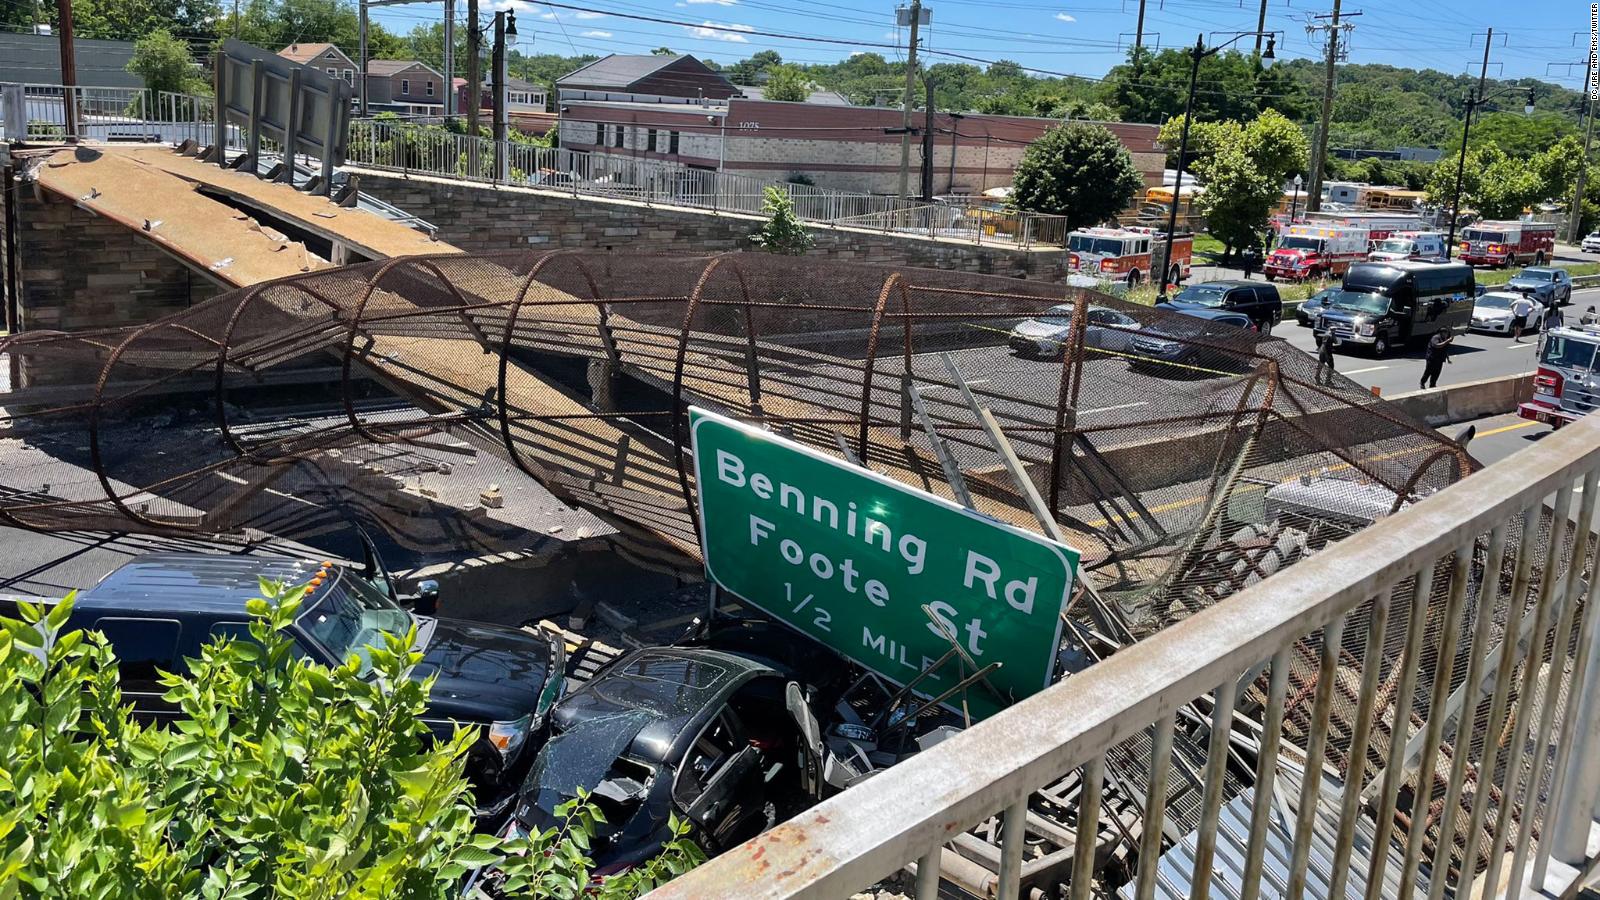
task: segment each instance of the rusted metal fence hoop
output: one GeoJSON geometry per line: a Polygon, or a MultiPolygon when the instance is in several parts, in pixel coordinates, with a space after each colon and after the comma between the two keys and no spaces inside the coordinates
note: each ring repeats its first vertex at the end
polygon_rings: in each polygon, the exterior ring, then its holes
{"type": "Polygon", "coordinates": [[[704,268],[686,300],[686,306],[674,368],[672,418],[672,440],[682,496],[692,524],[697,534],[700,527],[698,509],[689,484],[683,429],[683,380],[686,354],[693,323],[706,287],[713,273],[725,262],[735,265],[735,251],[714,256],[704,268]]]}
{"type": "MultiPolygon", "coordinates": [[[[513,338],[521,310],[534,282],[542,269],[554,259],[573,254],[571,250],[556,250],[539,255],[530,267],[524,279],[517,296],[508,309],[498,362],[497,387],[500,429],[502,440],[514,464],[522,471],[532,476],[536,475],[522,456],[512,436],[507,397],[508,370],[513,338]]],[[[592,299],[599,305],[599,291],[592,275],[580,258],[574,261],[589,287],[592,299]]]]}
{"type": "Polygon", "coordinates": [[[860,412],[857,456],[865,463],[869,456],[869,426],[870,406],[880,329],[889,295],[894,286],[904,282],[901,272],[893,272],[884,280],[873,308],[864,364],[864,376],[860,412]]]}
{"type": "Polygon", "coordinates": [[[95,386],[88,422],[90,457],[97,478],[108,499],[117,510],[130,519],[148,527],[160,529],[172,528],[182,530],[181,524],[161,522],[151,519],[129,507],[113,487],[107,474],[100,445],[99,428],[105,389],[112,371],[127,348],[146,334],[166,327],[166,323],[159,320],[140,327],[119,343],[111,353],[102,369],[95,386]]]}
{"type": "Polygon", "coordinates": [[[231,314],[218,350],[215,381],[215,402],[218,424],[224,441],[240,459],[250,453],[233,436],[226,412],[224,380],[235,331],[247,308],[263,293],[275,287],[291,287],[327,306],[334,311],[336,321],[341,308],[334,302],[301,282],[297,276],[263,283],[249,288],[237,304],[231,314]]]}

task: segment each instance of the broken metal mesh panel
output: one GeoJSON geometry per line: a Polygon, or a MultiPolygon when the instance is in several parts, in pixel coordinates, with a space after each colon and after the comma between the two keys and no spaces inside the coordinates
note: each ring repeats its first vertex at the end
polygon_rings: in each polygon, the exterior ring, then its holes
{"type": "MultiPolygon", "coordinates": [[[[690,404],[761,422],[776,431],[945,497],[954,497],[938,455],[947,452],[981,513],[1027,528],[1041,528],[984,428],[984,410],[1007,438],[1103,600],[1074,608],[1110,644],[1125,642],[1208,607],[1476,469],[1463,449],[1342,376],[1319,379],[1314,360],[1279,340],[1075,288],[975,275],[755,254],[703,257],[583,252],[408,257],[312,273],[228,293],[147,326],[102,332],[24,334],[0,341],[20,390],[7,415],[30,434],[31,452],[8,459],[0,484],[0,521],[21,527],[216,534],[254,528],[293,539],[354,515],[421,542],[417,505],[390,488],[464,442],[529,473],[566,502],[592,510],[644,547],[689,569],[699,553],[685,411],[690,404]],[[262,425],[241,414],[239,401],[263,384],[308,382],[333,409],[262,425]],[[52,476],[60,458],[82,463],[66,480],[52,476]],[[176,443],[162,426],[176,416],[187,425],[176,443]]],[[[1547,570],[1565,571],[1571,535],[1547,563],[1551,515],[1534,512],[1530,575],[1514,598],[1515,559],[1486,574],[1487,540],[1475,544],[1462,614],[1448,623],[1449,568],[1424,574],[1417,658],[1407,658],[1414,599],[1409,587],[1392,597],[1379,660],[1378,714],[1363,753],[1351,746],[1373,605],[1354,610],[1344,627],[1325,758],[1331,770],[1366,785],[1385,771],[1391,744],[1420,734],[1432,712],[1436,673],[1447,667],[1457,688],[1471,659],[1503,644],[1509,619],[1533,620],[1547,570]],[[1405,668],[1417,671],[1403,728],[1394,724],[1405,668]],[[1461,635],[1449,666],[1439,658],[1449,628],[1461,635]],[[1481,587],[1500,587],[1490,606],[1481,587]]],[[[1531,760],[1508,728],[1491,724],[1492,696],[1466,703],[1470,727],[1450,727],[1434,760],[1426,841],[1436,847],[1447,772],[1463,749],[1470,761],[1448,844],[1481,869],[1501,808],[1520,816],[1531,760]],[[1479,834],[1467,834],[1473,800],[1485,789],[1493,799],[1479,834]],[[1524,783],[1506,796],[1507,774],[1518,769],[1524,783]]],[[[1170,801],[1175,824],[1196,824],[1209,710],[1202,706],[1178,732],[1170,801]]],[[[1303,747],[1311,729],[1321,634],[1308,635],[1292,652],[1284,740],[1303,747]]],[[[1537,724],[1551,699],[1558,722],[1566,691],[1560,668],[1516,660],[1506,704],[1537,724]]],[[[1145,733],[1107,755],[1113,781],[1139,795],[1152,751],[1145,733]]],[[[1574,650],[1552,616],[1539,640],[1569,662],[1574,650]]],[[[1260,716],[1266,674],[1241,696],[1240,710],[1260,716]]],[[[1409,774],[1399,811],[1409,821],[1418,775],[1409,774]]],[[[1229,798],[1248,780],[1249,766],[1231,765],[1229,798]]],[[[1508,525],[1508,547],[1522,539],[1516,522],[1508,525]]]]}
{"type": "Polygon", "coordinates": [[[950,497],[928,424],[961,470],[981,512],[1027,527],[1038,527],[958,382],[994,417],[1102,591],[1142,630],[1159,627],[1293,561],[1295,552],[1230,564],[1235,547],[1271,538],[1313,549],[1416,497],[1435,491],[1473,468],[1461,449],[1340,377],[1318,385],[1313,361],[1278,340],[1076,289],[974,275],[748,254],[707,257],[532,252],[403,258],[308,274],[229,293],[148,326],[93,334],[28,333],[1,343],[25,387],[55,387],[54,400],[11,415],[72,437],[101,483],[0,503],[0,517],[28,526],[220,532],[266,525],[282,505],[262,498],[271,482],[329,449],[416,442],[444,433],[491,451],[635,535],[692,559],[698,552],[683,412],[690,403],[762,422],[826,452],[856,454],[878,471],[950,497]],[[325,394],[347,413],[284,433],[254,434],[239,421],[229,397],[275,376],[313,365],[331,370],[325,394]],[[210,384],[215,425],[176,455],[120,452],[169,389],[210,384]],[[1266,499],[1294,479],[1311,480],[1325,512],[1266,499]],[[1068,326],[1017,351],[1013,327],[1029,319],[1068,326]],[[376,416],[361,408],[380,385],[415,405],[376,416]]]}

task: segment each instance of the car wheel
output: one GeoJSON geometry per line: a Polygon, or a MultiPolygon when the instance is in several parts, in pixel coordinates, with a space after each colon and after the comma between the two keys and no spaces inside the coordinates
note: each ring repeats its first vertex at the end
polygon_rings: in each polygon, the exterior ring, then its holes
{"type": "Polygon", "coordinates": [[[1389,344],[1387,339],[1384,335],[1380,334],[1375,337],[1372,347],[1374,357],[1382,357],[1386,355],[1389,349],[1389,344]]]}
{"type": "Polygon", "coordinates": [[[1137,288],[1141,282],[1141,274],[1139,270],[1133,269],[1126,275],[1126,283],[1131,288],[1137,288]]]}
{"type": "Polygon", "coordinates": [[[1181,280],[1181,268],[1177,265],[1173,265],[1169,273],[1169,283],[1176,286],[1181,280]]]}
{"type": "Polygon", "coordinates": [[[1261,335],[1266,336],[1271,334],[1274,324],[1269,318],[1261,322],[1259,326],[1258,331],[1261,335]]]}
{"type": "Polygon", "coordinates": [[[1270,273],[1263,273],[1265,280],[1269,282],[1275,282],[1275,276],[1270,273]]]}

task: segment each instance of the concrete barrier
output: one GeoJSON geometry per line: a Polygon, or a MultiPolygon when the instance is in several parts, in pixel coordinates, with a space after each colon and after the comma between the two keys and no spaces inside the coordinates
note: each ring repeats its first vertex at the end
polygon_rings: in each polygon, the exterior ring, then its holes
{"type": "MultiPolygon", "coordinates": [[[[1208,427],[1199,427],[1133,442],[1098,447],[1101,458],[1120,474],[1132,492],[1146,493],[1211,477],[1220,459],[1237,450],[1246,433],[1220,422],[1208,427]]],[[[1383,398],[1415,419],[1435,428],[1487,416],[1509,413],[1531,396],[1533,372],[1456,384],[1383,398]]],[[[1404,433],[1407,427],[1396,423],[1386,425],[1358,406],[1325,409],[1285,421],[1273,418],[1261,434],[1253,452],[1256,464],[1287,460],[1304,451],[1304,433],[1341,434],[1356,426],[1371,430],[1370,439],[1375,441],[1404,433]]],[[[1081,470],[1075,470],[1064,481],[1068,503],[1090,500],[1081,470]]],[[[1035,483],[1044,491],[1049,466],[1036,463],[1026,466],[1035,483]]],[[[1098,467],[1074,451],[1072,466],[1098,467]]],[[[1003,478],[997,469],[980,473],[995,478],[1003,478]]]]}
{"type": "Polygon", "coordinates": [[[1403,393],[1385,398],[1412,416],[1434,427],[1453,424],[1487,416],[1514,412],[1519,403],[1531,399],[1533,371],[1519,374],[1447,385],[1440,388],[1403,393]]]}

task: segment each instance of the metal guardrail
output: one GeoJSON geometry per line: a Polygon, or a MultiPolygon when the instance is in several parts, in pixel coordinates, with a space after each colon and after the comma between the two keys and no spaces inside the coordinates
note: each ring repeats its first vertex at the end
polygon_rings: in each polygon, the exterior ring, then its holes
{"type": "Polygon", "coordinates": [[[351,122],[348,162],[355,165],[479,181],[568,191],[575,196],[593,196],[748,215],[765,215],[766,190],[777,187],[789,199],[799,220],[808,223],[1024,248],[1065,246],[1067,232],[1065,216],[969,208],[962,205],[901,200],[895,197],[836,190],[695,168],[677,163],[615,154],[548,148],[508,141],[502,146],[506,165],[497,173],[495,141],[413,123],[368,119],[351,122]]]}
{"type": "MultiPolygon", "coordinates": [[[[1161,896],[1303,896],[1360,896],[1440,899],[1446,891],[1517,895],[1526,881],[1568,898],[1598,867],[1588,850],[1600,795],[1600,699],[1594,615],[1581,604],[1594,572],[1591,534],[1600,469],[1600,416],[1591,416],[1288,569],[879,774],[652,893],[653,898],[844,897],[909,865],[916,872],[917,898],[936,898],[941,847],[963,832],[1001,813],[1000,899],[1018,897],[1031,794],[1076,775],[1076,835],[1097,835],[1108,755],[1136,740],[1148,747],[1142,823],[1125,890],[1140,900],[1161,896]],[[1163,836],[1175,728],[1206,745],[1200,825],[1175,858],[1157,861],[1174,840],[1163,836]],[[1219,823],[1226,780],[1246,767],[1254,772],[1253,796],[1243,813],[1248,835],[1219,823]],[[1243,720],[1256,736],[1241,755],[1236,731],[1243,720]],[[1273,841],[1275,857],[1264,871],[1263,854],[1273,841]],[[1219,858],[1219,826],[1231,855],[1219,858]],[[1287,777],[1304,763],[1304,779],[1287,777]]],[[[1069,881],[1073,900],[1116,886],[1093,883],[1097,841],[1078,840],[1069,881]]]]}

